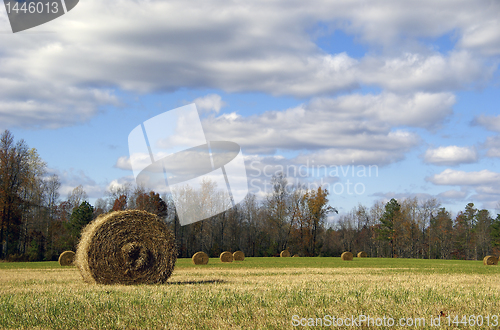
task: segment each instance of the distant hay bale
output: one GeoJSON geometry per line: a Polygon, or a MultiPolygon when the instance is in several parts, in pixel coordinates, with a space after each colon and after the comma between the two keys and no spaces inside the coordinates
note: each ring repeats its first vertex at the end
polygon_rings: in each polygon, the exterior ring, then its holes
{"type": "Polygon", "coordinates": [[[208,264],[209,258],[207,254],[205,252],[201,251],[196,253],[192,256],[192,260],[195,265],[204,265],[208,264]]]}
{"type": "Polygon", "coordinates": [[[498,258],[494,256],[487,256],[483,258],[483,264],[486,265],[497,265],[498,263],[498,258]]]}
{"type": "Polygon", "coordinates": [[[75,252],[71,251],[63,251],[59,257],[58,261],[61,267],[62,266],[71,266],[73,263],[75,255],[75,252]]]}
{"type": "Polygon", "coordinates": [[[299,254],[295,254],[295,255],[292,256],[294,257],[300,257],[299,254]]]}
{"type": "Polygon", "coordinates": [[[352,261],[353,259],[353,254],[350,252],[344,252],[343,254],[342,252],[341,259],[344,261],[352,261]]]}
{"type": "Polygon", "coordinates": [[[234,262],[233,261],[233,255],[232,253],[228,251],[225,251],[220,254],[220,261],[224,263],[234,262]]]}
{"type": "Polygon", "coordinates": [[[172,274],[177,257],[177,252],[173,235],[166,225],[155,215],[145,211],[133,210],[113,212],[97,218],[86,226],[82,232],[82,236],[78,245],[74,263],[78,267],[85,282],[101,284],[149,284],[164,283],[172,274]]]}
{"type": "Polygon", "coordinates": [[[367,253],[363,251],[362,251],[358,253],[357,256],[359,258],[364,258],[368,257],[367,253]]]}
{"type": "Polygon", "coordinates": [[[290,252],[288,250],[284,250],[280,253],[280,257],[290,257],[290,252]]]}
{"type": "Polygon", "coordinates": [[[236,261],[244,261],[245,257],[244,252],[240,251],[237,251],[233,253],[233,260],[236,261]]]}

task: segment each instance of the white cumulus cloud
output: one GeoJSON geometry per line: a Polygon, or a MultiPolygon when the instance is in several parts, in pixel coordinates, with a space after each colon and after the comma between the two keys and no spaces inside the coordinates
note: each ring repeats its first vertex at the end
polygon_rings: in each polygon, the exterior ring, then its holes
{"type": "Polygon", "coordinates": [[[435,148],[430,148],[425,152],[424,159],[426,163],[437,165],[450,165],[448,166],[456,165],[464,163],[473,163],[478,160],[478,156],[475,147],[461,147],[452,145],[454,146],[443,146],[435,148]]]}
{"type": "Polygon", "coordinates": [[[470,186],[493,185],[500,185],[500,173],[490,171],[485,169],[485,170],[469,172],[450,169],[447,169],[442,172],[426,178],[426,180],[431,182],[437,185],[447,185],[470,186]]]}
{"type": "Polygon", "coordinates": [[[214,94],[210,94],[203,97],[196,98],[193,102],[195,103],[199,112],[203,113],[212,112],[219,113],[220,109],[224,106],[226,105],[226,103],[222,101],[222,99],[220,95],[214,94]]]}
{"type": "Polygon", "coordinates": [[[488,130],[491,131],[500,133],[500,115],[494,116],[480,115],[476,117],[475,117],[473,121],[472,122],[473,125],[478,125],[482,126],[488,130]]]}
{"type": "MultiPolygon", "coordinates": [[[[101,107],[119,102],[113,92],[154,93],[170,92],[180,89],[219,89],[229,92],[259,92],[271,95],[287,95],[298,97],[332,96],[342,92],[355,90],[364,85],[374,86],[393,93],[427,93],[435,95],[482,84],[490,80],[497,65],[489,57],[499,55],[498,16],[500,12],[500,4],[489,1],[457,1],[452,3],[431,1],[390,1],[367,3],[361,0],[296,2],[280,1],[225,2],[218,0],[169,1],[117,0],[106,1],[88,0],[63,17],[36,28],[32,32],[48,29],[58,33],[20,34],[15,38],[7,34],[0,34],[0,100],[0,121],[4,126],[47,127],[51,128],[72,125],[96,114],[101,107]],[[320,22],[330,33],[339,28],[369,48],[367,55],[356,58],[345,52],[327,53],[316,44],[317,27],[320,22]],[[421,41],[426,38],[438,38],[453,32],[457,34],[458,45],[445,54],[433,50],[421,41]]],[[[224,106],[215,95],[197,100],[202,111],[219,111],[224,106]]],[[[5,12],[0,12],[3,30],[9,29],[5,12]]]]}

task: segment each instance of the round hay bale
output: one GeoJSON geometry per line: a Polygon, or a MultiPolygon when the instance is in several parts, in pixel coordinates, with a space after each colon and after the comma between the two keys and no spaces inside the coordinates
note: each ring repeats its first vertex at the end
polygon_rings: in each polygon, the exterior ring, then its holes
{"type": "Polygon", "coordinates": [[[208,264],[209,258],[209,257],[205,252],[201,251],[199,251],[192,256],[192,260],[195,265],[204,265],[208,264]]]}
{"type": "Polygon", "coordinates": [[[497,265],[498,263],[498,258],[494,256],[487,256],[483,258],[483,264],[486,265],[497,265]]]}
{"type": "Polygon", "coordinates": [[[63,251],[59,257],[58,262],[60,265],[61,266],[71,266],[73,263],[75,255],[75,252],[71,251],[63,251]]]}
{"type": "Polygon", "coordinates": [[[353,254],[350,252],[344,252],[343,254],[342,252],[341,258],[342,260],[347,261],[352,261],[353,259],[353,254]]]}
{"type": "Polygon", "coordinates": [[[280,253],[280,257],[290,257],[290,252],[288,250],[284,250],[280,253]]]}
{"type": "Polygon", "coordinates": [[[358,253],[357,256],[359,258],[364,258],[368,257],[367,253],[363,251],[362,251],[358,253]]]}
{"type": "Polygon", "coordinates": [[[225,251],[220,254],[220,258],[221,262],[225,263],[232,262],[233,262],[233,254],[231,252],[225,251]]]}
{"type": "Polygon", "coordinates": [[[109,213],[99,217],[90,223],[83,229],[81,238],[77,248],[75,262],[84,280],[89,283],[108,284],[149,284],[164,283],[172,274],[177,257],[177,252],[173,235],[166,225],[155,215],[144,211],[132,210],[109,213]]]}
{"type": "Polygon", "coordinates": [[[294,257],[301,257],[297,254],[296,254],[294,255],[292,256],[294,257]]]}
{"type": "Polygon", "coordinates": [[[233,253],[233,260],[236,261],[243,261],[245,257],[244,252],[240,251],[237,251],[233,253]]]}

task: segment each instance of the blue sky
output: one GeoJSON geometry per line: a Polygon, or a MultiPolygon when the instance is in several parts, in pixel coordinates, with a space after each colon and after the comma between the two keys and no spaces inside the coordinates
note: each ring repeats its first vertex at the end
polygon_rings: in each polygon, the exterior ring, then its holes
{"type": "MultiPolygon", "coordinates": [[[[346,171],[370,166],[378,168],[378,175],[364,176],[318,174],[299,179],[305,183],[324,183],[338,192],[330,195],[331,204],[346,213],[359,203],[370,207],[374,201],[417,196],[422,199],[436,197],[447,209],[457,212],[470,202],[494,212],[500,199],[500,118],[499,114],[500,4],[493,1],[377,1],[367,4],[363,1],[254,1],[250,2],[202,1],[109,1],[85,0],[63,17],[24,32],[0,34],[0,128],[11,130],[17,139],[23,138],[30,147],[36,148],[51,172],[60,175],[62,199],[76,186],[82,185],[92,201],[103,196],[110,185],[134,181],[128,158],[127,138],[133,127],[156,115],[195,101],[208,139],[235,141],[242,147],[253,192],[262,196],[262,185],[270,179],[261,173],[265,167],[269,173],[277,169],[322,166],[346,171]],[[347,194],[348,181],[358,187],[358,193],[347,194]]],[[[11,30],[4,11],[0,15],[1,31],[11,30]]]]}

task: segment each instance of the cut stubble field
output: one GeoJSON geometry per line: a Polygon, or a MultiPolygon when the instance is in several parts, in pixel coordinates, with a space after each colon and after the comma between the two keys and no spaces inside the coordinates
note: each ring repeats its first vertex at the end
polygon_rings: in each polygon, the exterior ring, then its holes
{"type": "MultiPolygon", "coordinates": [[[[486,317],[500,314],[500,267],[486,266],[480,261],[423,260],[356,258],[352,261],[343,261],[339,258],[247,258],[243,261],[223,264],[216,258],[211,258],[208,265],[193,265],[190,259],[178,259],[173,275],[166,284],[126,286],[120,285],[90,285],[83,282],[76,267],[61,267],[55,262],[25,263],[0,263],[0,328],[5,329],[268,329],[301,328],[314,320],[315,325],[325,325],[325,316],[350,319],[363,315],[375,318],[392,318],[396,320],[395,329],[399,319],[424,318],[427,323],[417,328],[437,329],[429,324],[429,320],[439,317],[441,310],[447,316],[481,316],[485,319],[482,328],[498,328],[490,318],[490,327],[486,323],[486,317]]],[[[382,326],[365,324],[363,328],[386,328],[382,326]]],[[[446,318],[442,317],[441,328],[448,328],[446,318]]],[[[472,328],[457,323],[449,328],[472,328]]]]}

